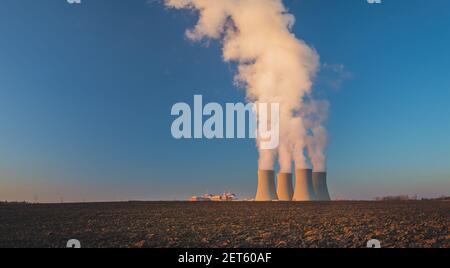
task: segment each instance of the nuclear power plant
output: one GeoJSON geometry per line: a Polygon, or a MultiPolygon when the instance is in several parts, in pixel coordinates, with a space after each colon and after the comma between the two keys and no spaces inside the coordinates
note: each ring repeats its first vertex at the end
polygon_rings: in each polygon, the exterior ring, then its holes
{"type": "Polygon", "coordinates": [[[297,169],[296,172],[296,178],[295,189],[293,199],[293,201],[315,201],[315,195],[314,191],[313,182],[312,169],[297,169]]]}
{"type": "Polygon", "coordinates": [[[292,177],[292,173],[279,173],[277,179],[277,189],[278,199],[281,201],[291,201],[293,196],[293,188],[292,177]]]}
{"type": "Polygon", "coordinates": [[[295,173],[295,189],[293,186],[293,174],[280,172],[277,177],[277,182],[275,183],[275,171],[268,171],[258,170],[258,186],[255,201],[330,201],[331,199],[328,191],[327,182],[327,172],[315,172],[311,169],[297,169],[295,173]],[[275,191],[275,185],[277,185],[277,189],[275,191]]]}
{"type": "Polygon", "coordinates": [[[258,201],[271,201],[278,200],[277,191],[276,193],[275,186],[275,173],[272,169],[272,171],[259,170],[258,173],[258,185],[257,192],[255,200],[258,201]]]}
{"type": "Polygon", "coordinates": [[[313,184],[314,192],[316,193],[316,197],[318,201],[330,201],[331,199],[328,191],[327,182],[327,173],[325,172],[315,172],[312,174],[313,180],[313,184]]]}
{"type": "Polygon", "coordinates": [[[326,169],[326,156],[325,151],[328,141],[328,136],[325,124],[328,117],[329,103],[325,100],[315,100],[312,94],[314,79],[321,65],[317,51],[292,33],[292,20],[286,17],[293,18],[281,0],[253,1],[217,1],[167,0],[165,4],[168,8],[196,10],[199,14],[199,19],[194,27],[186,32],[187,38],[193,41],[208,39],[218,39],[224,48],[222,57],[225,62],[237,64],[236,82],[245,86],[247,95],[254,103],[265,104],[277,104],[278,109],[271,110],[269,118],[263,119],[257,116],[256,142],[260,157],[258,163],[258,185],[255,200],[260,201],[282,200],[287,201],[300,201],[329,200],[329,195],[326,186],[326,173],[314,175],[311,169],[297,169],[295,174],[290,174],[292,161],[299,167],[311,165],[314,171],[322,171],[326,169]],[[281,172],[277,175],[279,181],[275,181],[274,161],[278,155],[281,172]],[[278,141],[280,146],[266,148],[267,139],[278,141]],[[258,44],[262,42],[265,46],[254,46],[248,50],[248,44],[258,44]],[[217,23],[217,18],[227,18],[226,22],[217,23]],[[271,125],[270,130],[259,129],[265,125],[271,125]],[[256,21],[260,23],[260,27],[254,27],[256,21]],[[205,27],[212,24],[216,27],[205,27]],[[304,154],[307,149],[308,157],[304,154]],[[293,181],[295,175],[295,187],[293,181]]]}

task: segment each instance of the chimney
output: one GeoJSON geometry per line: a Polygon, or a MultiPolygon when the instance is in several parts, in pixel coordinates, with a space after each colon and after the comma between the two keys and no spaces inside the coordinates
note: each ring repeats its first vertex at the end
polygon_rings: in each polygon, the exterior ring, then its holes
{"type": "Polygon", "coordinates": [[[331,199],[328,191],[327,182],[327,173],[325,172],[314,172],[313,175],[313,185],[316,196],[318,201],[331,201],[331,199]]]}
{"type": "Polygon", "coordinates": [[[258,186],[255,201],[269,201],[278,200],[277,194],[275,188],[275,173],[273,170],[269,171],[263,170],[259,170],[258,173],[258,186]]]}
{"type": "Polygon", "coordinates": [[[296,172],[296,177],[295,190],[293,198],[293,201],[312,201],[316,200],[314,192],[313,183],[312,173],[312,169],[297,169],[296,172]]]}
{"type": "Polygon", "coordinates": [[[292,201],[293,193],[292,173],[280,173],[278,174],[277,183],[277,191],[278,199],[281,201],[292,201]]]}

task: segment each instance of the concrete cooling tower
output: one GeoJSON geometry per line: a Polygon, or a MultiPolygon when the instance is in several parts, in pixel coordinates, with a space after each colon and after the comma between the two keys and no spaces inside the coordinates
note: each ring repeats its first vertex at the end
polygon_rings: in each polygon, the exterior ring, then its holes
{"type": "Polygon", "coordinates": [[[297,169],[296,172],[296,179],[294,195],[293,197],[293,201],[312,201],[316,200],[315,195],[313,184],[312,170],[310,169],[297,169]]]}
{"type": "Polygon", "coordinates": [[[293,191],[292,174],[290,173],[280,173],[278,174],[277,183],[277,191],[278,199],[281,201],[291,201],[293,196],[293,191]]]}
{"type": "Polygon", "coordinates": [[[258,186],[255,201],[269,201],[278,200],[277,194],[275,188],[275,173],[272,169],[272,171],[259,170],[258,173],[258,186]]]}
{"type": "Polygon", "coordinates": [[[317,197],[318,202],[319,201],[330,201],[331,199],[328,191],[327,182],[327,173],[325,172],[314,172],[313,175],[313,183],[314,191],[317,197]]]}

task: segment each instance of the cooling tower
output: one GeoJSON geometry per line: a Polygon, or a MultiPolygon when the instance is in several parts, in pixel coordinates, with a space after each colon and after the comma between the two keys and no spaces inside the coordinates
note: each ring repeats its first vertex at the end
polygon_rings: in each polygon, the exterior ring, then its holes
{"type": "Polygon", "coordinates": [[[269,201],[276,200],[278,199],[277,194],[275,188],[275,175],[274,171],[269,171],[259,170],[258,173],[258,186],[255,201],[269,201]]]}
{"type": "Polygon", "coordinates": [[[314,172],[313,175],[313,182],[314,190],[316,194],[318,202],[319,201],[330,201],[331,199],[328,191],[327,182],[327,173],[325,172],[314,172]]]}
{"type": "Polygon", "coordinates": [[[311,169],[297,169],[296,172],[296,177],[295,190],[293,198],[293,201],[312,201],[316,200],[313,186],[312,171],[311,169]]]}
{"type": "Polygon", "coordinates": [[[278,199],[281,201],[291,201],[293,196],[293,191],[292,174],[290,173],[279,173],[277,179],[277,191],[278,199]]]}

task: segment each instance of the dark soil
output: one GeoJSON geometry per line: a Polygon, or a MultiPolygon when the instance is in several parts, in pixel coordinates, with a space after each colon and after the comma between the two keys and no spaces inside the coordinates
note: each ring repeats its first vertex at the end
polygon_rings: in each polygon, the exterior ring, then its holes
{"type": "Polygon", "coordinates": [[[30,204],[0,204],[0,247],[65,247],[68,239],[78,239],[84,247],[217,247],[222,248],[239,247],[365,247],[368,240],[379,239],[383,247],[441,247],[448,248],[450,244],[450,202],[436,201],[409,201],[407,202],[340,202],[286,203],[282,202],[262,203],[253,202],[201,203],[175,202],[142,202],[34,205],[30,204]]]}

